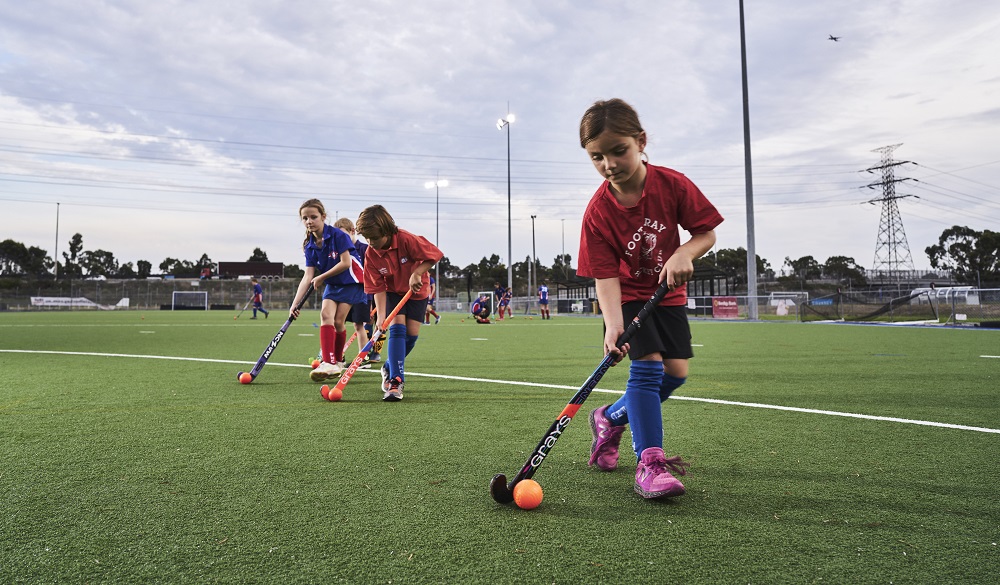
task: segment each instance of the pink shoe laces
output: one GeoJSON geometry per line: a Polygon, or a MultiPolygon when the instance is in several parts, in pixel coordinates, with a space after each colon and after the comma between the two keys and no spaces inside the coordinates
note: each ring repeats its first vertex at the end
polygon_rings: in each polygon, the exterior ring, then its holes
{"type": "Polygon", "coordinates": [[[686,475],[687,470],[690,466],[690,463],[683,461],[680,456],[674,456],[660,460],[654,460],[647,463],[646,466],[652,468],[659,472],[666,471],[668,468],[673,475],[678,475],[682,476],[686,475]]]}

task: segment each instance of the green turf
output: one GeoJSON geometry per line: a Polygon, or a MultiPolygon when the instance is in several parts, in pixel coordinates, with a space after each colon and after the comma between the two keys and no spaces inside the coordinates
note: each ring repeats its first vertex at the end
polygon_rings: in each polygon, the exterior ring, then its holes
{"type": "MultiPolygon", "coordinates": [[[[585,466],[591,437],[585,414],[617,395],[595,391],[535,477],[545,487],[545,501],[533,512],[492,502],[486,488],[494,472],[515,473],[560,410],[600,361],[601,322],[590,318],[518,319],[486,327],[447,313],[439,326],[425,326],[407,365],[410,373],[403,403],[382,403],[375,373],[359,371],[340,403],[323,402],[305,364],[318,350],[317,314],[305,314],[291,329],[254,385],[241,386],[234,375],[252,366],[283,319],[233,321],[230,312],[127,312],[0,313],[0,351],[0,365],[0,581],[7,583],[124,582],[339,583],[989,583],[1000,573],[999,433],[673,399],[664,406],[667,451],[692,462],[687,495],[668,502],[646,502],[632,492],[634,459],[626,454],[617,473],[599,473],[585,466]],[[184,361],[128,356],[165,356],[242,362],[184,361]],[[126,356],[47,354],[43,351],[122,354],[126,356]],[[435,376],[538,383],[515,385],[435,376]]],[[[777,323],[693,322],[696,358],[679,398],[704,398],[835,411],[1000,429],[1000,358],[999,331],[777,323]]],[[[623,391],[627,363],[606,375],[599,388],[623,391]]]]}

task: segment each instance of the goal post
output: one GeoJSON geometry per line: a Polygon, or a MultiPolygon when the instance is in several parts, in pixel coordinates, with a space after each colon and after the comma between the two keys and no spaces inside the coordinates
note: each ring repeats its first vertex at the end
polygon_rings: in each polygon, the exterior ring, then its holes
{"type": "Polygon", "coordinates": [[[490,301],[491,316],[496,315],[497,307],[497,300],[493,291],[481,291],[477,293],[476,299],[472,299],[470,305],[470,309],[479,297],[485,295],[489,297],[490,301]]]}
{"type": "Polygon", "coordinates": [[[208,292],[202,291],[173,291],[172,295],[171,310],[209,310],[208,297],[208,292]]]}

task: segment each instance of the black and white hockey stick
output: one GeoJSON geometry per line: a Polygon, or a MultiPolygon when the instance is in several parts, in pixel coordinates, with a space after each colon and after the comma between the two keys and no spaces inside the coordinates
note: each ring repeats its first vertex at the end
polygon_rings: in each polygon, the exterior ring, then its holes
{"type": "MultiPolygon", "coordinates": [[[[265,349],[263,353],[250,372],[251,377],[251,381],[255,380],[286,332],[290,325],[296,319],[291,314],[265,349]]],[[[302,299],[295,307],[296,311],[300,310],[312,293],[315,288],[310,285],[302,299]]],[[[236,376],[239,381],[244,372],[240,371],[236,376]]]]}

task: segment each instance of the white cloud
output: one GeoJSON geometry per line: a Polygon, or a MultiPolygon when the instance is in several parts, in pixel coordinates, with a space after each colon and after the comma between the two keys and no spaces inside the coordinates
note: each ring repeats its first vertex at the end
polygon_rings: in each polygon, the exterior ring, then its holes
{"type": "MultiPolygon", "coordinates": [[[[596,2],[279,2],[243,2],[239,11],[222,3],[39,1],[29,11],[0,6],[0,237],[52,249],[55,201],[61,202],[61,242],[80,231],[87,247],[108,249],[122,260],[210,257],[238,261],[260,246],[275,260],[300,264],[297,204],[318,195],[333,213],[354,216],[369,203],[383,202],[406,228],[432,237],[440,225],[442,249],[461,266],[496,252],[506,260],[506,137],[492,126],[509,104],[519,118],[510,130],[515,261],[531,254],[531,215],[535,213],[537,254],[547,264],[564,249],[575,257],[580,214],[599,180],[576,142],[578,118],[593,100],[620,95],[636,106],[649,133],[652,160],[691,175],[728,218],[719,231],[721,247],[746,246],[738,12],[735,6],[685,2],[610,5],[596,2]],[[452,182],[441,194],[440,223],[436,222],[434,196],[422,184],[439,174],[452,182]]],[[[878,208],[863,203],[878,194],[862,188],[873,177],[860,171],[879,163],[873,148],[903,142],[896,158],[922,164],[899,168],[900,175],[921,179],[904,187],[921,197],[899,202],[914,261],[926,267],[923,251],[950,224],[995,230],[999,220],[1000,153],[995,139],[1000,16],[989,5],[968,0],[945,4],[921,0],[874,3],[850,0],[815,4],[775,0],[746,4],[757,251],[778,268],[784,257],[847,255],[870,266],[878,227],[878,208]]]]}

